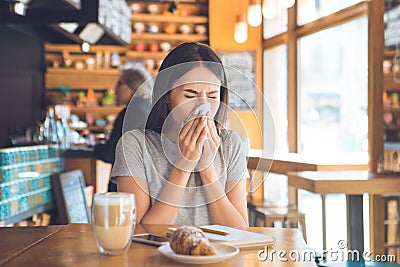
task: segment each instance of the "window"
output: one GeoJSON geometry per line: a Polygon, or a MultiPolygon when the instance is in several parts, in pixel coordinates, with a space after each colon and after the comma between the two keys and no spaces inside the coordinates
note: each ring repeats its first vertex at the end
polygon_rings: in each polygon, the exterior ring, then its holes
{"type": "MultiPolygon", "coordinates": [[[[288,140],[287,138],[288,134],[287,129],[288,125],[287,106],[287,48],[285,44],[271,49],[264,51],[264,91],[265,89],[264,95],[273,116],[275,127],[275,153],[284,153],[289,151],[288,146],[288,140]]],[[[262,125],[269,125],[265,121],[262,125]]],[[[268,132],[268,129],[264,129],[264,132],[268,132]]],[[[264,134],[264,138],[268,138],[268,136],[264,134]]],[[[266,144],[268,140],[264,140],[264,144],[266,144]]],[[[268,116],[264,116],[265,119],[268,116]]]]}
{"type": "MultiPolygon", "coordinates": [[[[264,21],[264,78],[264,94],[274,117],[276,136],[276,154],[283,154],[287,152],[301,153],[312,159],[334,162],[368,162],[368,43],[368,2],[356,0],[298,0],[293,8],[297,8],[297,22],[295,12],[285,12],[281,17],[264,21]],[[323,18],[322,23],[314,23],[318,18],[323,18]],[[297,27],[286,27],[297,23],[297,27]],[[287,22],[281,19],[287,17],[287,22]]],[[[340,237],[346,236],[346,226],[343,213],[334,208],[329,208],[328,217],[335,225],[332,230],[332,222],[327,241],[330,246],[340,237]]],[[[320,216],[307,217],[307,229],[314,229],[308,239],[308,245],[319,251],[322,251],[322,237],[317,225],[321,225],[320,216]]],[[[272,176],[264,190],[266,199],[280,200],[286,192],[281,183],[283,178],[272,176]]],[[[306,207],[311,203],[316,205],[321,202],[317,195],[302,197],[300,193],[300,204],[303,199],[306,207]]],[[[344,198],[334,196],[327,203],[336,207],[344,198]]],[[[268,129],[264,128],[264,140],[268,135],[268,129]]],[[[300,209],[304,208],[301,203],[300,209]]]]}
{"type": "Polygon", "coordinates": [[[298,24],[301,25],[305,24],[320,18],[331,14],[362,1],[360,0],[333,0],[335,1],[329,0],[299,0],[298,20],[298,24]]]}
{"type": "Polygon", "coordinates": [[[277,8],[277,13],[275,17],[271,19],[265,20],[267,19],[264,19],[263,26],[263,35],[265,39],[270,38],[277,35],[287,31],[287,9],[282,7],[278,5],[277,8]]]}
{"type": "Polygon", "coordinates": [[[367,103],[368,99],[367,68],[368,64],[367,55],[367,19],[365,17],[334,27],[330,28],[299,39],[298,54],[298,152],[304,154],[336,160],[344,157],[359,156],[367,158],[368,130],[368,124],[367,103]],[[341,38],[344,34],[348,38],[341,38]]]}

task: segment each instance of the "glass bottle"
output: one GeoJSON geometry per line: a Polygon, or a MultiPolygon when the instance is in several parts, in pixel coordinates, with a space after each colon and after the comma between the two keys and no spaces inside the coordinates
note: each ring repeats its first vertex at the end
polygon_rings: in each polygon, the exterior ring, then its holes
{"type": "Polygon", "coordinates": [[[44,124],[45,132],[44,130],[46,142],[49,145],[58,145],[58,141],[57,128],[55,117],[54,110],[53,108],[49,108],[44,124]]]}

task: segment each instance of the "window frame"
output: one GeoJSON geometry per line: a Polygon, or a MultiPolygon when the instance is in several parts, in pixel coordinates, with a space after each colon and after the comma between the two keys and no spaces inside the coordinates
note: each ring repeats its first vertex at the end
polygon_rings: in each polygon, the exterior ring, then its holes
{"type": "Polygon", "coordinates": [[[376,167],[379,156],[383,150],[383,143],[382,138],[383,134],[382,113],[382,101],[377,101],[374,99],[381,99],[382,95],[383,79],[382,64],[383,60],[384,42],[383,34],[384,28],[383,22],[384,2],[379,0],[372,0],[368,1],[363,1],[331,14],[300,26],[297,23],[297,0],[294,6],[288,9],[288,22],[287,31],[272,37],[263,40],[263,52],[283,44],[287,45],[287,91],[288,98],[287,102],[288,124],[288,145],[290,153],[298,153],[298,101],[297,97],[298,87],[298,58],[297,47],[298,39],[326,29],[334,27],[362,17],[366,16],[368,21],[368,129],[368,139],[369,147],[368,151],[370,159],[369,165],[372,172],[376,172],[376,167]]]}

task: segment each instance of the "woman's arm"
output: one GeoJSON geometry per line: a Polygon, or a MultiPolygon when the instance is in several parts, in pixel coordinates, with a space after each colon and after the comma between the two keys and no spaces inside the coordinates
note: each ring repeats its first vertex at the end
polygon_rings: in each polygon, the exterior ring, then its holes
{"type": "Polygon", "coordinates": [[[217,175],[214,168],[208,168],[210,169],[206,172],[201,173],[203,183],[207,199],[209,203],[208,206],[211,218],[213,224],[218,224],[235,227],[244,227],[248,226],[247,204],[246,197],[246,183],[245,179],[235,180],[227,184],[225,189],[218,180],[217,175]]]}
{"type": "Polygon", "coordinates": [[[163,187],[154,204],[155,205],[151,205],[147,181],[146,179],[136,179],[132,177],[118,177],[117,181],[118,187],[118,191],[125,192],[130,192],[136,194],[137,210],[137,222],[144,224],[173,224],[177,215],[191,172],[194,168],[201,154],[202,144],[206,136],[205,127],[205,118],[198,118],[191,121],[184,126],[179,136],[179,145],[180,151],[177,156],[177,161],[172,169],[167,181],[163,187]],[[141,181],[142,185],[139,185],[137,181],[141,181]],[[146,188],[147,192],[142,189],[146,188]]]}
{"type": "Polygon", "coordinates": [[[137,179],[133,177],[126,176],[117,178],[118,190],[120,192],[127,192],[135,194],[136,202],[136,217],[137,223],[146,224],[173,224],[177,215],[179,205],[184,193],[186,185],[189,179],[190,173],[181,171],[177,168],[173,168],[170,174],[169,181],[163,188],[158,198],[152,206],[151,205],[150,196],[148,192],[148,187],[146,179],[137,179]]]}
{"type": "MultiPolygon", "coordinates": [[[[204,169],[199,172],[203,183],[211,218],[213,224],[218,224],[236,227],[248,226],[247,204],[246,195],[246,184],[245,179],[237,180],[233,179],[225,185],[221,184],[212,162],[214,160],[216,151],[220,145],[220,138],[218,134],[213,120],[207,120],[207,134],[209,142],[204,146],[208,149],[203,148],[203,153],[202,157],[205,157],[206,161],[204,169]]],[[[232,148],[234,151],[231,152],[237,157],[246,157],[240,151],[240,143],[237,150],[233,144],[232,148]]],[[[202,162],[203,158],[199,161],[202,162]]]]}

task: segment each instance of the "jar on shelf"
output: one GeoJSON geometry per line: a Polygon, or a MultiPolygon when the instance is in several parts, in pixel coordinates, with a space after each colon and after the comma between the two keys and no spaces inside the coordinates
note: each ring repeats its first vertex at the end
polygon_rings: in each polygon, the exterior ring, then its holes
{"type": "Polygon", "coordinates": [[[206,32],[206,27],[203,25],[196,25],[194,28],[194,29],[197,34],[204,35],[206,32]]]}
{"type": "Polygon", "coordinates": [[[176,33],[177,28],[176,24],[172,22],[167,22],[169,23],[165,23],[164,26],[164,32],[169,34],[173,34],[176,33]]]}
{"type": "Polygon", "coordinates": [[[139,52],[143,52],[146,48],[145,44],[141,42],[139,42],[135,44],[134,47],[135,51],[139,52]]]}
{"type": "Polygon", "coordinates": [[[394,108],[399,108],[400,106],[399,99],[399,95],[398,93],[394,93],[391,95],[391,99],[392,105],[394,108]]]}
{"type": "Polygon", "coordinates": [[[147,6],[147,9],[148,13],[153,14],[151,15],[155,15],[158,14],[160,10],[158,5],[154,4],[151,4],[147,6]]]}
{"type": "Polygon", "coordinates": [[[97,106],[98,104],[98,102],[95,96],[94,91],[93,89],[88,89],[87,93],[86,102],[86,106],[91,107],[97,106]]]}
{"type": "Polygon", "coordinates": [[[118,53],[112,53],[111,56],[111,68],[118,68],[120,64],[120,57],[118,53]]]}
{"type": "Polygon", "coordinates": [[[383,106],[386,107],[390,107],[391,105],[391,99],[388,95],[387,91],[385,90],[383,93],[383,106]]]}
{"type": "Polygon", "coordinates": [[[134,3],[130,5],[130,6],[132,13],[133,14],[137,14],[141,12],[141,5],[138,3],[134,3]]]}
{"type": "Polygon", "coordinates": [[[150,43],[149,46],[149,51],[154,53],[159,51],[159,47],[157,43],[153,42],[155,43],[150,43]]]}
{"type": "Polygon", "coordinates": [[[155,61],[152,59],[147,59],[146,62],[146,68],[149,72],[150,71],[154,70],[155,65],[155,61]]]}
{"type": "Polygon", "coordinates": [[[143,33],[145,31],[145,27],[144,23],[140,22],[135,22],[137,23],[134,23],[133,27],[136,33],[139,34],[143,33]]]}
{"type": "Polygon", "coordinates": [[[181,24],[179,27],[179,31],[183,34],[187,34],[191,33],[191,27],[187,24],[181,24]]]}

